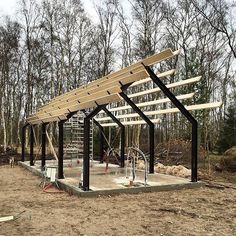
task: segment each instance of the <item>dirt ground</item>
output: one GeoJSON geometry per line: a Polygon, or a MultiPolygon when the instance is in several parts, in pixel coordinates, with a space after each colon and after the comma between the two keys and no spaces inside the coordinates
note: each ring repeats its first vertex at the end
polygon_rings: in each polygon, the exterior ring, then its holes
{"type": "Polygon", "coordinates": [[[0,223],[0,235],[8,236],[17,235],[91,235],[117,235],[122,236],[129,235],[232,235],[236,235],[236,190],[232,184],[233,188],[211,188],[207,187],[196,189],[183,190],[167,192],[146,193],[135,195],[128,195],[122,194],[117,196],[92,198],[80,198],[63,193],[52,194],[44,193],[39,186],[40,178],[19,167],[11,168],[5,165],[0,167],[0,217],[3,216],[13,215],[18,217],[14,221],[4,222],[0,223]]]}

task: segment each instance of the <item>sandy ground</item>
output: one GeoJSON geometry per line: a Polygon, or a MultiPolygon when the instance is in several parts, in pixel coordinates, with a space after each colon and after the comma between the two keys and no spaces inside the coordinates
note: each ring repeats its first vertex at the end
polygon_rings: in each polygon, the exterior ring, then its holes
{"type": "Polygon", "coordinates": [[[121,236],[130,235],[218,235],[236,235],[236,189],[230,188],[219,189],[206,187],[198,189],[131,195],[124,194],[112,197],[84,198],[79,198],[63,193],[52,194],[44,193],[39,186],[40,178],[19,167],[11,169],[7,166],[0,166],[0,216],[15,215],[22,213],[16,220],[7,222],[0,223],[0,235],[70,235],[117,235],[121,236]]]}

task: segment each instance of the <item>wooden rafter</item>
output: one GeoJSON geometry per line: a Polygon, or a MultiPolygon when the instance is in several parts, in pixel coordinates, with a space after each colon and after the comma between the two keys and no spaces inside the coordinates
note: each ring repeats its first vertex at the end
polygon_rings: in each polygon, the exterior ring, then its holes
{"type": "MultiPolygon", "coordinates": [[[[221,106],[222,104],[222,102],[214,102],[216,103],[211,103],[201,104],[186,106],[185,107],[188,111],[205,109],[216,108],[221,106]]],[[[169,108],[171,109],[166,109],[154,111],[149,111],[143,112],[146,116],[161,115],[163,114],[174,113],[180,112],[178,108],[169,108]]],[[[138,117],[140,116],[136,113],[129,113],[131,114],[117,115],[116,118],[118,119],[133,118],[138,117]]],[[[111,118],[109,117],[104,117],[102,118],[97,118],[96,120],[100,122],[100,121],[104,121],[111,120],[111,118]]]]}

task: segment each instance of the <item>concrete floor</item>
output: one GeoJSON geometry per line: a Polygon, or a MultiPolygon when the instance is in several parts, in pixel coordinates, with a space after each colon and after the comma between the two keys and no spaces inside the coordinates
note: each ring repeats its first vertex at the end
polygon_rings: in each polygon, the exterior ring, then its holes
{"type": "MultiPolygon", "coordinates": [[[[56,180],[59,187],[73,194],[81,196],[88,196],[112,194],[121,193],[131,193],[146,192],[155,191],[170,190],[182,188],[191,188],[203,185],[200,183],[191,183],[189,179],[173,176],[156,173],[147,175],[147,180],[145,186],[145,172],[140,170],[136,170],[136,177],[133,186],[130,186],[131,174],[131,168],[121,168],[117,165],[109,164],[107,172],[106,169],[106,163],[101,164],[96,161],[91,161],[90,166],[90,187],[91,191],[85,192],[79,188],[79,184],[82,174],[82,160],[73,159],[71,160],[64,160],[64,173],[65,179],[61,180],[56,180]]],[[[20,163],[21,166],[25,167],[33,172],[37,174],[42,174],[40,166],[41,162],[36,160],[34,167],[29,167],[29,162],[20,163]]],[[[46,162],[46,166],[57,166],[57,162],[53,160],[47,161],[46,162]]]]}

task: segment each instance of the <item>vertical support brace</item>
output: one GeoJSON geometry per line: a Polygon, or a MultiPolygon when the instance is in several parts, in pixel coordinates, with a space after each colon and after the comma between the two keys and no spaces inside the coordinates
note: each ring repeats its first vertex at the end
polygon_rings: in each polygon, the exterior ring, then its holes
{"type": "Polygon", "coordinates": [[[104,132],[104,128],[99,124],[99,122],[94,119],[93,120],[93,121],[95,124],[99,129],[99,139],[100,143],[99,148],[100,159],[100,163],[103,163],[104,147],[104,134],[103,136],[104,132]]]}
{"type": "Polygon", "coordinates": [[[33,128],[34,129],[32,125],[30,127],[30,166],[34,166],[34,132],[33,128]]]}
{"type": "Polygon", "coordinates": [[[149,173],[154,173],[154,125],[151,121],[132,101],[124,92],[121,92],[120,95],[134,110],[134,111],[138,113],[143,120],[149,125],[149,151],[150,155],[149,166],[149,173]]]}
{"type": "Polygon", "coordinates": [[[58,151],[58,179],[62,179],[64,178],[63,167],[63,159],[64,151],[63,147],[64,141],[63,143],[64,134],[63,130],[64,122],[66,121],[59,121],[58,124],[59,130],[59,134],[58,151]]]}
{"type": "Polygon", "coordinates": [[[191,114],[184,106],[175,96],[163,83],[150,68],[151,67],[143,65],[144,67],[153,81],[162,91],[173,103],[188,120],[192,125],[192,149],[191,168],[191,181],[193,182],[197,182],[197,170],[198,150],[198,124],[196,120],[191,114]]]}
{"type": "Polygon", "coordinates": [[[97,113],[101,111],[102,108],[106,106],[107,105],[101,105],[97,107],[94,110],[84,118],[84,147],[83,166],[83,190],[85,191],[89,191],[89,186],[90,168],[89,170],[90,162],[90,158],[89,154],[90,150],[90,121],[97,113]]]}
{"type": "Polygon", "coordinates": [[[121,149],[120,154],[121,158],[121,162],[120,166],[123,168],[124,167],[125,157],[124,158],[125,150],[125,127],[111,112],[105,107],[104,106],[103,111],[110,117],[111,117],[112,120],[120,127],[121,131],[121,137],[120,135],[121,143],[121,149]]]}
{"type": "Polygon", "coordinates": [[[42,125],[42,146],[41,161],[41,170],[44,170],[45,169],[46,159],[46,129],[47,125],[48,124],[44,123],[42,125]]]}
{"type": "Polygon", "coordinates": [[[26,127],[29,125],[27,124],[23,126],[22,129],[22,136],[21,143],[22,147],[21,160],[23,163],[25,160],[25,145],[26,131],[26,127]]]}

